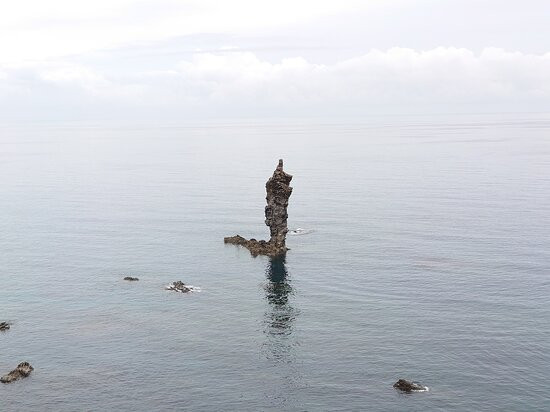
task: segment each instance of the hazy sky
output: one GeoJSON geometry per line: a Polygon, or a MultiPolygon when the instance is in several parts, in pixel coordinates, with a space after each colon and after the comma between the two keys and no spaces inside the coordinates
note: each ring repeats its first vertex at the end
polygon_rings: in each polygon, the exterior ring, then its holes
{"type": "Polygon", "coordinates": [[[317,0],[269,1],[229,0],[225,1],[113,0],[80,1],[70,0],[0,0],[0,120],[13,121],[131,120],[137,118],[171,122],[198,117],[361,116],[376,113],[434,113],[550,110],[550,1],[456,0],[317,0]]]}

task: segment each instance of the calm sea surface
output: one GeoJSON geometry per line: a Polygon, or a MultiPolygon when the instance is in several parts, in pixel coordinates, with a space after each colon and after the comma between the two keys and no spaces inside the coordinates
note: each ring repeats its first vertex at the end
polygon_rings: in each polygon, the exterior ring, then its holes
{"type": "Polygon", "coordinates": [[[193,411],[438,411],[550,411],[550,116],[494,116],[388,119],[358,123],[282,122],[217,124],[175,127],[113,128],[69,126],[0,128],[0,319],[13,322],[12,330],[0,334],[0,374],[6,373],[24,360],[36,367],[29,379],[0,387],[0,411],[188,410],[193,411]],[[294,178],[288,225],[313,230],[311,234],[289,237],[286,260],[253,259],[247,251],[222,242],[225,235],[265,238],[269,230],[264,226],[265,184],[281,156],[294,178]],[[400,377],[416,380],[430,387],[427,393],[400,394],[391,385],[400,377]],[[202,288],[202,292],[186,295],[165,291],[163,286],[177,279],[202,288]],[[125,275],[140,277],[140,282],[123,282],[125,275]]]}

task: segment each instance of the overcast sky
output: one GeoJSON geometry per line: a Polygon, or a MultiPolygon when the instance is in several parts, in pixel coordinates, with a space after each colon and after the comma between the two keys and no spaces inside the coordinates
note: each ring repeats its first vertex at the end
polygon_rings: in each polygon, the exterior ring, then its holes
{"type": "Polygon", "coordinates": [[[359,116],[378,114],[550,111],[550,1],[456,0],[349,0],[327,1],[294,0],[262,1],[258,0],[196,1],[154,0],[32,0],[0,1],[0,119],[11,122],[30,121],[115,120],[130,121],[137,117],[174,122],[192,118],[292,116],[324,117],[359,116]]]}

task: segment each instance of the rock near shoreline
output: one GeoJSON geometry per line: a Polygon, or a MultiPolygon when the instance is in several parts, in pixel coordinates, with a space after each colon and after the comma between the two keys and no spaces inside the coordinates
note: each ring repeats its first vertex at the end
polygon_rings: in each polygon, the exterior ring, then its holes
{"type": "Polygon", "coordinates": [[[248,240],[239,235],[224,238],[224,243],[239,245],[247,248],[253,256],[264,255],[275,257],[285,254],[288,249],[286,246],[286,236],[288,231],[287,222],[288,217],[287,210],[289,198],[292,192],[292,187],[289,186],[293,176],[283,171],[283,161],[281,158],[272,176],[266,183],[266,197],[267,205],[265,208],[265,223],[270,229],[270,241],[252,239],[248,240]]]}

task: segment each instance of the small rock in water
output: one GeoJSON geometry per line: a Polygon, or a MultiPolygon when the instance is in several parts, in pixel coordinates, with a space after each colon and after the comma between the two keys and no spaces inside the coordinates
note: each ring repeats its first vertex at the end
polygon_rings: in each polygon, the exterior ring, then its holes
{"type": "Polygon", "coordinates": [[[10,383],[29,376],[34,369],[28,362],[23,362],[18,365],[16,369],[13,370],[6,375],[5,375],[0,378],[0,382],[5,383],[10,383]]]}
{"type": "Polygon", "coordinates": [[[315,231],[311,229],[307,229],[301,228],[300,227],[295,229],[289,230],[288,234],[291,235],[295,236],[298,235],[306,235],[311,233],[315,231]]]}
{"type": "Polygon", "coordinates": [[[5,331],[10,329],[10,324],[6,322],[0,322],[0,331],[5,331]]]}
{"type": "Polygon", "coordinates": [[[400,379],[392,386],[395,388],[402,391],[409,393],[415,391],[426,391],[429,389],[428,388],[422,385],[415,382],[404,380],[406,379],[400,379]]]}
{"type": "Polygon", "coordinates": [[[180,281],[176,281],[166,286],[166,290],[171,290],[179,292],[184,293],[195,291],[200,291],[200,289],[195,287],[191,285],[187,285],[180,281]]]}
{"type": "Polygon", "coordinates": [[[135,277],[128,276],[126,277],[122,280],[129,281],[139,281],[139,278],[135,277]]]}

